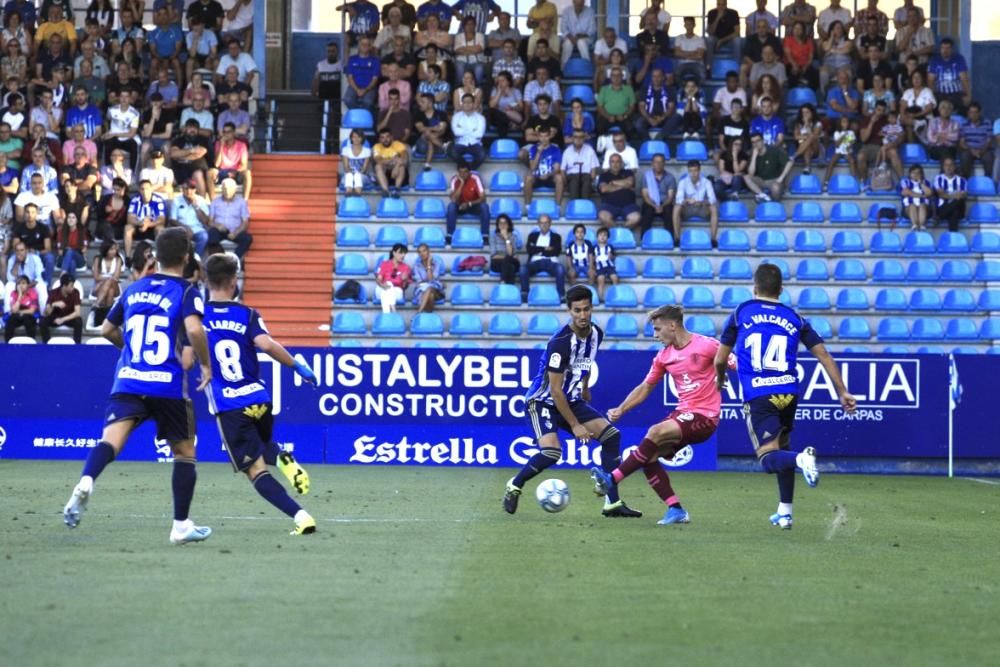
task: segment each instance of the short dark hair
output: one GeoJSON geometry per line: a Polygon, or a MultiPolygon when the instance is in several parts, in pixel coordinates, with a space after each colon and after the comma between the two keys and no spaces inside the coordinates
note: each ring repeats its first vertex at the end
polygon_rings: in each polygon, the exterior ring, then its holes
{"type": "Polygon", "coordinates": [[[687,168],[699,168],[700,170],[701,165],[700,161],[692,159],[687,162],[687,168]]]}
{"type": "Polygon", "coordinates": [[[220,289],[228,286],[232,280],[236,277],[238,270],[238,260],[233,256],[226,253],[212,254],[207,260],[205,265],[208,284],[210,288],[220,289]]]}
{"type": "Polygon", "coordinates": [[[940,40],[940,46],[947,45],[945,44],[953,46],[955,41],[951,38],[949,37],[945,37],[940,40]]]}
{"type": "Polygon", "coordinates": [[[406,245],[402,243],[397,243],[392,246],[389,255],[390,259],[394,253],[400,250],[407,254],[408,250],[406,245]]]}
{"type": "Polygon", "coordinates": [[[587,230],[586,229],[585,225],[578,223],[573,226],[572,231],[575,236],[577,230],[580,229],[584,229],[585,232],[587,230]]]}
{"type": "Polygon", "coordinates": [[[763,134],[760,132],[751,132],[750,137],[751,141],[756,138],[763,139],[763,134]]]}
{"type": "Polygon", "coordinates": [[[778,298],[782,291],[782,274],[781,270],[776,264],[764,263],[759,265],[754,274],[754,284],[758,295],[771,298],[778,298]]]}
{"type": "Polygon", "coordinates": [[[968,109],[971,110],[972,108],[976,108],[977,110],[982,111],[982,107],[980,103],[977,101],[973,101],[968,105],[968,109]]]}
{"type": "Polygon", "coordinates": [[[739,78],[739,73],[735,70],[728,70],[725,75],[726,80],[727,79],[734,78],[739,78]]]}
{"type": "Polygon", "coordinates": [[[682,305],[663,305],[650,312],[647,317],[647,322],[653,322],[662,319],[673,321],[679,324],[683,324],[684,311],[682,305]]]}
{"type": "Polygon", "coordinates": [[[62,273],[59,280],[61,286],[72,285],[74,281],[73,277],[68,273],[62,273]]]}
{"type": "Polygon", "coordinates": [[[536,41],[536,50],[539,45],[545,45],[547,48],[549,45],[548,40],[543,38],[541,38],[536,41]]]}
{"type": "Polygon", "coordinates": [[[427,70],[435,72],[440,78],[441,75],[441,69],[439,65],[434,64],[427,66],[427,70]]]}
{"type": "Polygon", "coordinates": [[[588,286],[576,285],[569,290],[566,295],[566,302],[567,308],[572,308],[573,303],[580,301],[586,301],[592,304],[593,302],[593,294],[588,286]]]}
{"type": "Polygon", "coordinates": [[[183,268],[191,249],[191,243],[188,238],[186,229],[179,227],[164,229],[156,238],[155,246],[158,262],[165,268],[183,268]]]}
{"type": "Polygon", "coordinates": [[[536,104],[543,101],[547,103],[551,104],[552,98],[547,94],[543,93],[536,96],[535,101],[536,104]]]}
{"type": "Polygon", "coordinates": [[[396,88],[390,88],[388,92],[388,96],[391,97],[399,97],[400,95],[399,90],[396,88]]]}

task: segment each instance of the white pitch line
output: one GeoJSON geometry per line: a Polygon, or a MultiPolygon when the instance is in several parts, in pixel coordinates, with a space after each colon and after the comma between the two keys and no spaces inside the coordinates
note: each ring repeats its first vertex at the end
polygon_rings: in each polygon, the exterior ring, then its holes
{"type": "Polygon", "coordinates": [[[965,479],[968,481],[980,483],[989,485],[1000,486],[1000,480],[996,480],[977,478],[963,478],[961,479],[965,479]]]}
{"type": "MultiPolygon", "coordinates": [[[[394,524],[399,523],[470,523],[476,519],[425,519],[408,517],[406,518],[316,518],[317,522],[339,524],[386,523],[394,524]]],[[[288,517],[215,515],[198,516],[199,521],[235,520],[240,521],[287,521],[288,517]]],[[[142,515],[130,514],[126,518],[148,520],[164,520],[171,518],[167,515],[142,515]]]]}

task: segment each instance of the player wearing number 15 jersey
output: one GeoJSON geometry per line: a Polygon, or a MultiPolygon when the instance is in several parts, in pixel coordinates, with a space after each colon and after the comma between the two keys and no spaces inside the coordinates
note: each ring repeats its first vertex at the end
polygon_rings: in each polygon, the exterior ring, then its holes
{"type": "Polygon", "coordinates": [[[798,390],[797,351],[800,341],[813,354],[832,380],[845,411],[854,412],[857,401],[847,390],[838,368],[826,349],[821,336],[792,309],[781,303],[782,277],[780,269],[773,264],[761,264],[754,274],[754,299],[741,304],[729,318],[724,328],[715,361],[718,388],[722,389],[726,384],[729,355],[735,349],[737,357],[737,369],[744,400],[743,410],[751,440],[762,468],[767,472],[776,474],[779,491],[779,506],[771,521],[773,525],[788,529],[792,527],[792,508],[796,467],[800,468],[807,484],[812,488],[818,484],[819,476],[813,447],[807,447],[801,452],[789,451],[790,435],[794,425],[798,390]]]}
{"type": "Polygon", "coordinates": [[[237,283],[238,260],[232,255],[216,254],[208,258],[205,269],[211,298],[205,308],[204,324],[207,335],[212,368],[212,379],[208,393],[210,409],[216,416],[221,437],[235,470],[245,474],[259,494],[294,520],[293,535],[310,534],[316,531],[316,522],[269,473],[266,463],[275,461],[301,494],[308,492],[308,476],[289,454],[280,452],[272,437],[273,423],[271,397],[260,378],[257,350],[264,352],[285,366],[293,367],[306,381],[316,383],[316,377],[308,367],[294,360],[284,347],[271,338],[262,319],[255,310],[233,300],[237,283]]]}
{"type": "Polygon", "coordinates": [[[182,274],[191,252],[191,245],[183,228],[163,231],[156,239],[156,256],[160,272],[140,279],[128,287],[110,311],[102,328],[102,335],[122,350],[116,369],[101,440],[89,453],[81,478],[63,512],[64,523],[73,529],[78,525],[94,487],[94,481],[123,448],[133,430],[146,419],[154,419],[158,438],[168,441],[174,455],[172,482],[175,516],[169,540],[175,544],[205,540],[211,533],[211,528],[195,526],[188,516],[196,481],[193,412],[186,391],[186,380],[181,361],[182,339],[185,333],[201,363],[201,380],[198,390],[202,390],[212,378],[202,320],[204,304],[196,289],[183,279],[182,274]]]}

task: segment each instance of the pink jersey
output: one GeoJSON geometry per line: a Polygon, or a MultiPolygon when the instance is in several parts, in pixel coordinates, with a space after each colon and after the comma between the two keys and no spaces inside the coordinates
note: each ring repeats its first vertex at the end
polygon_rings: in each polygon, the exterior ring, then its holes
{"type": "Polygon", "coordinates": [[[645,379],[645,383],[652,385],[658,384],[665,374],[669,374],[674,381],[679,398],[678,411],[696,413],[713,419],[720,414],[721,394],[715,387],[716,372],[714,366],[715,354],[721,344],[715,339],[693,333],[691,341],[683,348],[666,347],[658,352],[645,379]]]}

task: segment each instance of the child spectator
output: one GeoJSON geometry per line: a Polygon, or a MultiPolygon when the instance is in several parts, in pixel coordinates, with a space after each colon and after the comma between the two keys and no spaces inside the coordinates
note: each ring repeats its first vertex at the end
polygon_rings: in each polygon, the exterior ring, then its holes
{"type": "Polygon", "coordinates": [[[827,168],[823,187],[825,192],[835,167],[843,157],[848,163],[851,175],[857,178],[857,171],[854,153],[854,148],[857,141],[857,136],[851,126],[851,119],[844,115],[839,118],[838,127],[833,134],[834,145],[835,149],[827,168]]]}
{"type": "Polygon", "coordinates": [[[592,243],[585,238],[586,230],[585,225],[577,223],[573,228],[573,238],[566,248],[566,254],[568,258],[568,276],[570,283],[585,282],[591,285],[596,278],[594,248],[592,243]]]}
{"type": "Polygon", "coordinates": [[[900,184],[903,211],[910,220],[912,225],[912,229],[916,231],[923,231],[926,227],[930,202],[930,196],[933,191],[931,184],[925,179],[924,172],[921,166],[913,164],[910,168],[908,177],[901,180],[900,184]]]}
{"type": "Polygon", "coordinates": [[[594,249],[595,272],[599,299],[603,303],[607,281],[609,281],[614,285],[618,285],[619,279],[615,267],[615,249],[608,243],[609,237],[609,231],[607,227],[601,227],[597,232],[597,244],[594,249]]]}
{"type": "Polygon", "coordinates": [[[678,96],[677,105],[677,112],[682,115],[681,126],[684,140],[691,139],[698,139],[704,130],[704,121],[708,114],[708,110],[705,104],[704,93],[695,80],[688,78],[678,96]]]}
{"type": "Polygon", "coordinates": [[[24,327],[26,337],[34,339],[36,334],[36,317],[39,307],[38,294],[27,275],[21,275],[17,278],[15,290],[11,298],[10,311],[4,329],[5,342],[9,342],[14,336],[18,328],[24,327]]]}

